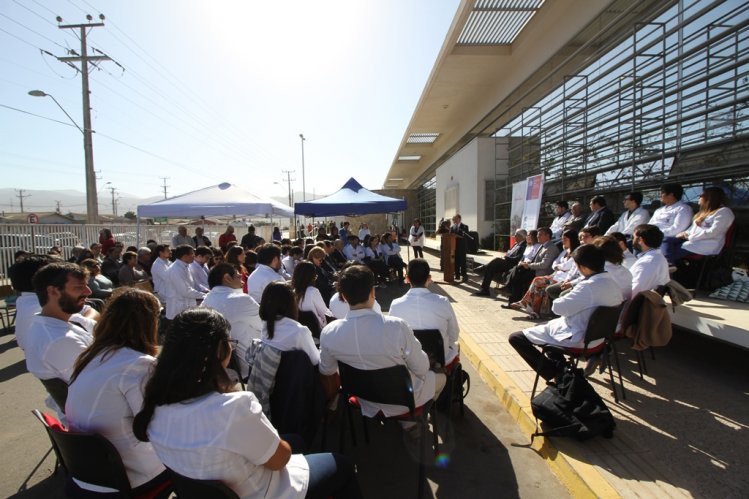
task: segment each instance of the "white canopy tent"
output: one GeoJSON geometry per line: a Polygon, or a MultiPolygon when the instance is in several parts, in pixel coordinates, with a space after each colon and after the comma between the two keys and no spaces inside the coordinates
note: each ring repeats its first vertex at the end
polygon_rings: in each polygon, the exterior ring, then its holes
{"type": "Polygon", "coordinates": [[[204,216],[237,215],[254,216],[270,218],[277,217],[281,218],[285,217],[294,218],[294,209],[277,201],[250,193],[229,182],[216,185],[145,205],[137,206],[138,226],[142,217],[197,217],[204,216]]]}

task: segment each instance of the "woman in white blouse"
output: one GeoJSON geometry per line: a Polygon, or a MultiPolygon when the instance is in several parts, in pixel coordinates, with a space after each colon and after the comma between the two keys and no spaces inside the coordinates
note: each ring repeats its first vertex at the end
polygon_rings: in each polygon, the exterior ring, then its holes
{"type": "Polygon", "coordinates": [[[632,296],[632,275],[628,268],[623,265],[624,256],[623,251],[616,238],[609,236],[596,237],[593,243],[596,247],[602,250],[606,261],[604,271],[610,274],[620,288],[622,295],[625,300],[630,300],[632,296]]]}
{"type": "Polygon", "coordinates": [[[410,229],[409,236],[409,242],[414,252],[414,258],[423,258],[423,248],[425,240],[424,237],[424,229],[419,218],[413,220],[413,224],[410,229]]]}
{"type": "Polygon", "coordinates": [[[326,305],[319,290],[314,286],[317,276],[315,265],[308,261],[301,261],[295,267],[292,279],[292,285],[299,311],[310,311],[314,313],[322,330],[327,323],[327,316],[332,316],[331,312],[326,305]]]}
{"type": "Polygon", "coordinates": [[[726,206],[727,200],[724,191],[718,187],[707,187],[699,197],[699,211],[694,215],[693,222],[687,230],[678,234],[673,238],[665,238],[662,251],[669,263],[673,263],[680,259],[693,254],[706,256],[719,254],[725,244],[726,234],[734,222],[735,217],[732,211],[726,206]]]}
{"type": "Polygon", "coordinates": [[[196,479],[220,480],[243,498],[276,498],[285,499],[311,497],[359,498],[361,495],[351,462],[341,455],[327,453],[307,455],[293,454],[289,443],[281,439],[263,412],[258,400],[250,391],[236,391],[225,370],[231,356],[232,344],[227,333],[230,326],[220,313],[208,308],[192,308],[179,313],[172,322],[153,374],[146,385],[142,411],[134,418],[133,431],[141,441],[150,441],[162,462],[177,473],[196,479]]]}
{"type": "Polygon", "coordinates": [[[400,283],[404,282],[403,271],[405,265],[400,255],[400,246],[392,240],[392,235],[386,232],[381,235],[379,249],[380,253],[383,255],[386,266],[393,269],[396,271],[400,283]]]}
{"type": "MultiPolygon", "coordinates": [[[[164,467],[150,443],[138,441],[132,431],[133,416],[141,409],[143,399],[142,386],[156,362],[158,320],[160,311],[160,303],[151,293],[128,287],[115,290],[94,330],[94,341],[78,358],[71,379],[65,411],[71,430],[98,433],[110,441],[119,452],[135,496],[162,488],[168,488],[169,479],[164,467]]],[[[83,489],[103,492],[102,487],[75,481],[83,489]]]]}
{"type": "Polygon", "coordinates": [[[319,365],[320,355],[310,331],[307,327],[297,322],[298,313],[297,304],[293,292],[287,284],[280,282],[272,282],[264,289],[260,304],[259,315],[263,323],[261,338],[263,342],[281,351],[300,350],[305,352],[313,365],[319,365]]]}

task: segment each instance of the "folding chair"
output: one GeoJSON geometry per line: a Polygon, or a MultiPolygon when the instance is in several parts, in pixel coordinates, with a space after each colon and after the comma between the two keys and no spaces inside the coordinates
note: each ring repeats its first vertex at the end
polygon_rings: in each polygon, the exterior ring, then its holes
{"type": "Polygon", "coordinates": [[[464,393],[463,386],[464,381],[470,383],[466,372],[464,375],[458,356],[448,367],[446,364],[442,334],[438,329],[425,329],[421,330],[414,330],[414,334],[421,344],[423,350],[429,358],[431,369],[436,372],[443,372],[447,375],[446,392],[440,396],[437,402],[438,407],[444,410],[445,406],[448,412],[453,401],[458,401],[461,415],[464,416],[464,396],[467,392],[464,393]]]}
{"type": "MultiPolygon", "coordinates": [[[[623,304],[615,306],[600,306],[595,309],[587,324],[583,349],[571,348],[546,344],[542,345],[542,355],[547,356],[552,353],[569,357],[568,361],[577,366],[579,359],[600,353],[607,360],[609,375],[615,400],[618,404],[618,398],[611,363],[608,358],[608,348],[617,327],[623,304]],[[590,344],[597,340],[604,340],[590,349],[590,344]]],[[[622,394],[622,398],[626,400],[618,358],[615,356],[622,394]]],[[[536,391],[541,369],[539,364],[536,373],[531,398],[535,397],[536,391]]]]}
{"type": "Polygon", "coordinates": [[[321,328],[317,317],[314,312],[310,311],[298,311],[298,322],[305,326],[309,329],[312,334],[313,338],[319,341],[320,336],[321,332],[321,328]]]}
{"type": "Polygon", "coordinates": [[[62,411],[64,411],[68,393],[68,384],[63,380],[59,378],[49,378],[51,379],[40,380],[48,393],[62,411]]]}
{"type": "Polygon", "coordinates": [[[218,480],[205,480],[190,478],[180,474],[167,467],[167,471],[171,477],[176,494],[179,499],[203,499],[207,498],[226,499],[239,499],[239,496],[227,486],[218,480]]]}
{"type": "MultiPolygon", "coordinates": [[[[423,496],[425,476],[425,451],[424,444],[426,437],[428,417],[431,412],[434,454],[438,454],[438,437],[435,405],[431,399],[421,407],[415,407],[415,403],[411,376],[405,365],[397,365],[386,368],[371,370],[360,370],[340,361],[338,362],[343,400],[346,405],[349,422],[351,426],[352,442],[356,445],[351,408],[359,408],[359,398],[371,402],[404,406],[408,408],[408,412],[399,416],[386,417],[380,412],[374,417],[381,421],[390,420],[421,422],[421,429],[419,444],[420,451],[419,455],[418,498],[423,496]]],[[[365,439],[369,443],[369,437],[365,417],[362,413],[362,421],[365,439]]],[[[343,441],[346,423],[344,418],[341,425],[341,451],[343,451],[343,441]]]]}
{"type": "MultiPolygon", "coordinates": [[[[31,411],[43,424],[51,441],[59,462],[71,477],[90,484],[113,489],[119,491],[121,497],[147,499],[158,497],[167,497],[171,489],[171,483],[167,482],[145,493],[135,496],[132,491],[127,474],[118,451],[106,438],[94,433],[72,432],[66,430],[57,419],[47,414],[42,414],[37,410],[31,411]]],[[[86,491],[86,495],[94,495],[90,491],[86,491]]]]}
{"type": "Polygon", "coordinates": [[[722,263],[729,265],[732,258],[737,229],[735,221],[726,232],[724,245],[721,251],[718,255],[704,255],[692,254],[683,259],[694,265],[699,265],[699,269],[692,294],[696,298],[701,289],[704,280],[707,274],[708,269],[712,269],[718,264],[722,263]]]}

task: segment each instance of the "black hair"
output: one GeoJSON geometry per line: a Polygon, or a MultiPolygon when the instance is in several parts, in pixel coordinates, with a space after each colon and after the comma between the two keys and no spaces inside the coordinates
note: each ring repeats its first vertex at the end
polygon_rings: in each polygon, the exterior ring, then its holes
{"type": "Polygon", "coordinates": [[[78,264],[66,262],[53,262],[39,269],[34,275],[32,279],[33,286],[39,302],[41,306],[45,306],[49,299],[47,291],[47,286],[53,286],[62,292],[64,288],[69,276],[85,281],[88,277],[88,271],[80,267],[78,264]]]}
{"type": "Polygon", "coordinates": [[[293,257],[293,256],[297,256],[302,255],[304,251],[301,247],[297,246],[292,246],[289,250],[288,254],[293,257]]]}
{"type": "Polygon", "coordinates": [[[221,362],[231,353],[229,338],[230,323],[218,312],[210,308],[194,307],[179,313],[170,323],[165,340],[152,375],[145,385],[142,409],[134,418],[133,433],[141,441],[148,441],[147,429],[157,406],[183,402],[213,392],[225,393],[231,391],[234,386],[221,362]]]}
{"type": "Polygon", "coordinates": [[[666,183],[661,186],[661,194],[671,194],[678,200],[682,199],[683,193],[683,188],[681,184],[675,183],[666,183]]]}
{"type": "Polygon", "coordinates": [[[600,228],[597,226],[589,226],[591,227],[586,227],[582,228],[579,232],[581,233],[585,233],[589,234],[591,237],[596,237],[600,235],[600,228]]]}
{"type": "Polygon", "coordinates": [[[638,208],[641,204],[643,199],[643,194],[640,192],[628,192],[625,197],[627,197],[634,201],[638,206],[638,208]]]}
{"type": "Polygon", "coordinates": [[[566,210],[568,210],[569,206],[567,201],[562,200],[560,201],[555,202],[555,205],[563,208],[566,210]]]}
{"type": "Polygon", "coordinates": [[[350,306],[353,306],[364,303],[368,300],[374,285],[374,274],[369,268],[363,265],[352,265],[343,271],[339,279],[338,289],[350,306]]]}
{"type": "Polygon", "coordinates": [[[547,235],[550,239],[552,238],[553,234],[550,228],[546,227],[541,227],[537,229],[538,234],[539,233],[543,233],[547,235]]]}
{"type": "Polygon", "coordinates": [[[262,295],[259,310],[260,319],[266,322],[267,332],[268,339],[273,339],[275,326],[275,321],[285,317],[297,320],[298,316],[298,310],[293,291],[289,286],[281,282],[272,282],[265,287],[262,295]]]}
{"type": "Polygon", "coordinates": [[[430,274],[430,267],[426,260],[421,258],[414,258],[408,263],[407,274],[409,280],[412,286],[417,287],[424,287],[426,284],[430,274]]]}
{"type": "Polygon", "coordinates": [[[35,273],[41,268],[53,261],[49,256],[33,254],[25,257],[17,263],[12,266],[13,271],[9,272],[12,286],[17,292],[34,292],[34,286],[32,280],[35,273]]]}
{"type": "Polygon", "coordinates": [[[293,272],[292,285],[297,304],[301,303],[305,295],[307,288],[314,285],[317,276],[316,267],[312,262],[306,261],[297,262],[293,272]]]}
{"type": "Polygon", "coordinates": [[[212,252],[211,248],[204,246],[200,246],[202,247],[198,247],[195,251],[195,255],[198,256],[212,256],[213,254],[213,250],[212,252]]]}
{"type": "Polygon", "coordinates": [[[568,229],[563,232],[562,237],[564,238],[568,238],[570,242],[569,254],[571,255],[574,250],[580,245],[578,232],[573,229],[568,229]]]}
{"type": "Polygon", "coordinates": [[[619,245],[617,239],[611,236],[603,236],[596,238],[593,244],[603,252],[605,260],[614,264],[620,265],[623,261],[623,250],[619,245]]]}
{"type": "Polygon", "coordinates": [[[604,270],[605,262],[605,258],[603,252],[599,248],[592,244],[586,244],[578,247],[573,254],[573,258],[578,267],[584,266],[596,273],[600,273],[604,270]]]}
{"type": "Polygon", "coordinates": [[[272,262],[275,257],[281,258],[281,253],[280,248],[272,244],[263,244],[257,251],[257,261],[259,264],[268,265],[272,262]]]}
{"type": "Polygon", "coordinates": [[[175,260],[181,259],[184,255],[185,256],[195,252],[193,247],[187,244],[183,244],[177,246],[174,251],[174,256],[175,260]]]}
{"type": "Polygon", "coordinates": [[[636,226],[633,232],[634,236],[640,237],[649,248],[659,248],[663,242],[664,236],[663,232],[657,226],[649,224],[643,224],[636,226]]]}
{"type": "Polygon", "coordinates": [[[123,263],[126,263],[132,259],[137,261],[138,256],[136,252],[128,251],[127,251],[123,254],[122,259],[123,263]]]}
{"type": "Polygon", "coordinates": [[[590,203],[594,203],[601,207],[605,207],[607,205],[605,197],[600,195],[597,195],[590,199],[590,203]]]}
{"type": "Polygon", "coordinates": [[[607,235],[612,237],[618,241],[616,242],[622,243],[626,243],[627,241],[626,237],[623,233],[619,232],[613,232],[609,234],[607,234],[607,235]]]}
{"type": "Polygon", "coordinates": [[[229,263],[221,262],[223,263],[216,264],[210,271],[208,275],[208,280],[209,288],[212,289],[216,286],[223,285],[223,279],[224,275],[228,274],[232,276],[238,271],[235,266],[229,263]]]}

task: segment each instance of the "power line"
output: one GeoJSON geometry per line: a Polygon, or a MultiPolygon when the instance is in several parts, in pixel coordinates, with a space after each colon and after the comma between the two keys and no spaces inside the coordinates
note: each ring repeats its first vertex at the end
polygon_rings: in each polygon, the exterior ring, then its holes
{"type": "Polygon", "coordinates": [[[27,111],[10,106],[0,103],[0,107],[6,108],[15,111],[25,114],[40,118],[60,124],[67,126],[73,127],[74,125],[70,123],[66,122],[40,115],[27,111]]]}
{"type": "Polygon", "coordinates": [[[68,49],[57,42],[46,36],[25,25],[6,15],[0,12],[0,16],[1,16],[22,27],[27,30],[48,41],[66,50],[68,49]]]}

